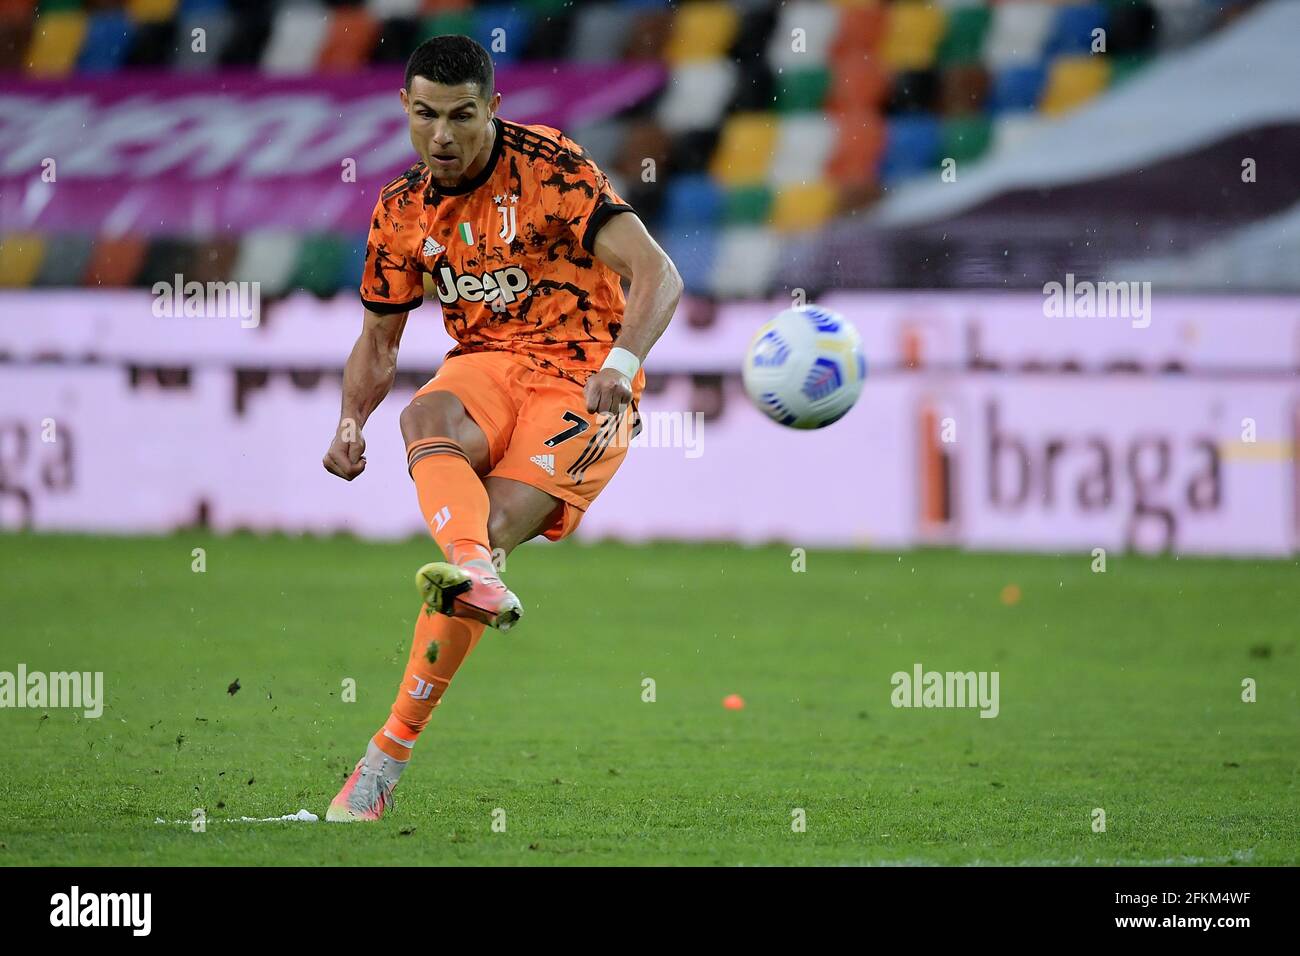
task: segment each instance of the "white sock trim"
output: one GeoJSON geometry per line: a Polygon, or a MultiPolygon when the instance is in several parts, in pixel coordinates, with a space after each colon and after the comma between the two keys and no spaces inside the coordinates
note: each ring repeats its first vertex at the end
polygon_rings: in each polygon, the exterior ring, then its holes
{"type": "Polygon", "coordinates": [[[383,730],[383,735],[387,738],[397,743],[407,749],[412,749],[416,741],[412,740],[408,740],[398,737],[393,734],[385,727],[383,730]]]}

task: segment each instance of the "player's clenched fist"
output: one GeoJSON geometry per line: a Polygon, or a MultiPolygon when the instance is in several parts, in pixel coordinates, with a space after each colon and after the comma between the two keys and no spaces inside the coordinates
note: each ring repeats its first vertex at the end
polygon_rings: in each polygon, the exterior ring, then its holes
{"type": "Polygon", "coordinates": [[[340,433],[336,435],[323,459],[325,469],[335,475],[350,481],[362,473],[366,465],[366,460],[364,456],[365,442],[359,431],[355,431],[355,437],[345,441],[340,428],[340,433]]]}
{"type": "Polygon", "coordinates": [[[595,413],[607,412],[615,415],[632,401],[632,390],[630,381],[626,375],[614,368],[602,368],[587,380],[584,390],[588,412],[595,413]]]}

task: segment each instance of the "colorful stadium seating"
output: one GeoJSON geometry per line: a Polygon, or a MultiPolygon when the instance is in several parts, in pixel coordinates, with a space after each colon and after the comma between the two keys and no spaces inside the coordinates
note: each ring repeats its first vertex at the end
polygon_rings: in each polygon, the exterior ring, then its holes
{"type": "MultiPolygon", "coordinates": [[[[445,32],[465,32],[492,48],[500,63],[565,59],[594,64],[649,57],[665,64],[670,80],[657,98],[613,119],[574,131],[674,254],[692,292],[720,295],[762,295],[787,234],[820,227],[835,216],[914,177],[936,176],[944,158],[972,164],[992,148],[1011,149],[1028,128],[1082,107],[1140,69],[1163,50],[1201,38],[1224,20],[1222,0],[1000,0],[794,0],[790,3],[634,0],[575,4],[560,0],[481,4],[452,0],[348,0],[254,3],[231,0],[137,0],[89,3],[15,0],[0,4],[0,65],[45,78],[150,66],[189,71],[251,66],[275,74],[355,71],[376,63],[400,64],[422,38],[445,32]],[[191,50],[191,35],[201,25],[207,46],[202,54],[191,50]],[[647,158],[660,172],[649,181],[641,176],[647,158]]],[[[266,295],[303,287],[323,296],[355,284],[364,237],[257,232],[233,237],[182,236],[161,238],[10,234],[0,247],[0,284],[140,284],[177,263],[261,282],[266,295]]]]}

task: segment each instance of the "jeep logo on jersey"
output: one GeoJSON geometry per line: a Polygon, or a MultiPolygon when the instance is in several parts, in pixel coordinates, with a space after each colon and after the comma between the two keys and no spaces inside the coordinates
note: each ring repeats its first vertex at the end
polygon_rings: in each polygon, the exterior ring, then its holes
{"type": "Polygon", "coordinates": [[[481,277],[469,273],[458,275],[448,266],[444,265],[438,270],[436,286],[439,298],[443,304],[451,304],[461,299],[471,302],[498,300],[507,304],[515,302],[530,284],[528,275],[521,267],[513,266],[484,273],[481,277]]]}

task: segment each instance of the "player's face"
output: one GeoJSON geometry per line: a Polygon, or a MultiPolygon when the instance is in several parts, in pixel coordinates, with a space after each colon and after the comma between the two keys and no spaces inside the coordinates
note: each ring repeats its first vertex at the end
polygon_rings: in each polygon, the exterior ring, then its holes
{"type": "Polygon", "coordinates": [[[453,185],[482,168],[491,151],[491,121],[501,96],[495,93],[489,100],[483,98],[477,84],[443,85],[421,76],[414,76],[409,90],[402,90],[402,101],[408,115],[411,140],[416,151],[430,169],[434,180],[445,185],[453,185]]]}

